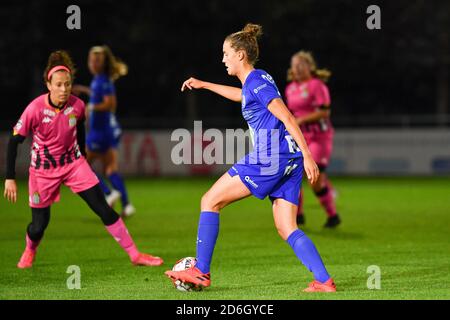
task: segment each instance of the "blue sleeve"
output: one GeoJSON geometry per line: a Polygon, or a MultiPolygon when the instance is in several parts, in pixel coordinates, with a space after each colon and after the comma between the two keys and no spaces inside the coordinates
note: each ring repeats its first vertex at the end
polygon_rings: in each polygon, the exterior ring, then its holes
{"type": "Polygon", "coordinates": [[[252,82],[250,88],[249,88],[253,93],[255,97],[263,106],[267,108],[270,103],[273,99],[280,98],[281,98],[281,93],[280,95],[279,91],[276,86],[268,81],[261,80],[257,80],[252,82]]]}
{"type": "Polygon", "coordinates": [[[115,90],[114,85],[112,81],[108,79],[102,83],[102,90],[103,96],[108,96],[115,95],[115,90]]]}
{"type": "Polygon", "coordinates": [[[90,102],[93,103],[97,103],[101,102],[102,93],[101,86],[99,83],[99,81],[94,79],[91,83],[90,89],[91,87],[91,93],[90,102]]]}

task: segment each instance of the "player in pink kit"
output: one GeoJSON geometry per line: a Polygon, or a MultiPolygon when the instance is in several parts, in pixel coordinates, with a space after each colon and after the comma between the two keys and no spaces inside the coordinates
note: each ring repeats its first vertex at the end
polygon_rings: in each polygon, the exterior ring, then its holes
{"type": "MultiPolygon", "coordinates": [[[[295,117],[303,133],[314,160],[318,165],[320,172],[319,178],[312,186],[313,190],[327,214],[328,218],[324,227],[333,228],[340,224],[341,220],[337,213],[333,193],[334,191],[325,172],[330,160],[332,149],[334,130],[330,120],[330,97],[328,89],[324,82],[328,79],[331,74],[328,70],[322,69],[317,69],[315,61],[311,53],[302,50],[291,57],[291,66],[288,72],[288,81],[291,81],[286,88],[285,93],[288,107],[295,117]]],[[[297,224],[304,224],[303,205],[303,189],[300,194],[300,200],[298,208],[297,219],[297,224]]]]}
{"type": "Polygon", "coordinates": [[[15,166],[18,144],[23,142],[27,136],[32,135],[31,152],[31,162],[29,170],[29,203],[32,213],[32,221],[28,226],[26,234],[26,247],[17,266],[21,268],[28,268],[32,266],[36,253],[37,248],[43,236],[50,219],[50,208],[53,203],[59,201],[60,196],[59,191],[61,184],[68,186],[73,192],[78,194],[101,219],[107,230],[129,255],[131,262],[135,265],[158,266],[164,262],[161,258],[142,253],[138,251],[125,225],[119,215],[108,206],[104,197],[97,178],[84,157],[84,123],[85,107],[84,102],[71,94],[74,69],[70,56],[64,51],[56,51],[50,55],[44,77],[49,93],[39,96],[28,105],[14,128],[14,132],[9,141],[7,156],[7,170],[4,195],[10,202],[17,202],[17,188],[15,180],[15,166]]]}

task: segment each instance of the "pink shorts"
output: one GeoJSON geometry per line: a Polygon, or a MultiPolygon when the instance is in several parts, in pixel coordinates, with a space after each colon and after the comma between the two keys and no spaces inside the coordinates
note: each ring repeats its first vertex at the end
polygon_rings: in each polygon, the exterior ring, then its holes
{"type": "Polygon", "coordinates": [[[333,144],[333,133],[317,133],[311,134],[305,133],[305,139],[314,160],[319,167],[319,169],[325,169],[329,164],[332,152],[333,144]]]}
{"type": "Polygon", "coordinates": [[[60,200],[60,185],[63,184],[69,187],[75,194],[86,190],[94,186],[100,182],[85,159],[82,157],[65,166],[47,170],[43,169],[36,170],[34,167],[30,167],[29,172],[29,203],[31,208],[45,208],[60,200]]]}

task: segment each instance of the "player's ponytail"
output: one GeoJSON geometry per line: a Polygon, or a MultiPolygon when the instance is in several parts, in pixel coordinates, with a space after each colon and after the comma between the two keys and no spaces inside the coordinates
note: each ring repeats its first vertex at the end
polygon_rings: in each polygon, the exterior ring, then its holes
{"type": "Polygon", "coordinates": [[[51,53],[48,59],[47,65],[43,74],[44,82],[50,82],[52,74],[57,71],[62,70],[68,71],[70,74],[73,82],[74,75],[76,71],[75,66],[70,56],[66,51],[62,50],[58,50],[51,53]]]}
{"type": "Polygon", "coordinates": [[[128,71],[128,66],[121,60],[114,55],[109,47],[105,45],[101,46],[95,46],[90,49],[90,53],[97,54],[104,54],[104,72],[114,81],[123,76],[127,75],[128,71]]]}
{"type": "MultiPolygon", "coordinates": [[[[296,53],[295,53],[293,57],[297,57],[303,60],[309,65],[311,74],[312,76],[321,80],[326,83],[330,77],[332,73],[327,69],[323,68],[319,69],[317,67],[316,62],[311,52],[303,51],[303,50],[296,53]]],[[[292,69],[290,68],[289,67],[287,74],[287,80],[289,81],[294,81],[292,69]]]]}
{"type": "Polygon", "coordinates": [[[259,55],[258,40],[262,35],[262,26],[256,24],[248,23],[244,27],[241,31],[228,35],[225,40],[230,42],[230,46],[236,51],[243,50],[246,52],[248,63],[254,66],[258,60],[259,55]]]}
{"type": "Polygon", "coordinates": [[[262,26],[256,24],[248,23],[247,23],[243,29],[242,32],[247,34],[251,37],[258,39],[262,36],[262,26]]]}
{"type": "Polygon", "coordinates": [[[312,73],[314,77],[318,78],[324,82],[327,82],[329,79],[331,75],[331,71],[330,71],[327,69],[321,68],[323,69],[315,69],[312,73]]]}

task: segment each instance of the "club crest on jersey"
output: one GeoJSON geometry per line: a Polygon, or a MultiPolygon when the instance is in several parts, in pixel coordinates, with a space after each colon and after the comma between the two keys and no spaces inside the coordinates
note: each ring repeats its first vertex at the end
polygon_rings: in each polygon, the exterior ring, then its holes
{"type": "Polygon", "coordinates": [[[73,107],[72,106],[68,106],[64,112],[64,115],[67,115],[73,111],[73,107]]]}
{"type": "Polygon", "coordinates": [[[302,98],[307,98],[309,95],[309,93],[307,89],[307,86],[301,86],[300,89],[301,93],[300,94],[302,98]]]}
{"type": "Polygon", "coordinates": [[[36,205],[40,203],[40,194],[38,192],[34,192],[32,198],[32,203],[36,205]]]}
{"type": "Polygon", "coordinates": [[[74,114],[70,114],[72,115],[69,115],[69,125],[70,127],[74,127],[76,125],[77,121],[76,116],[74,114]]]}

